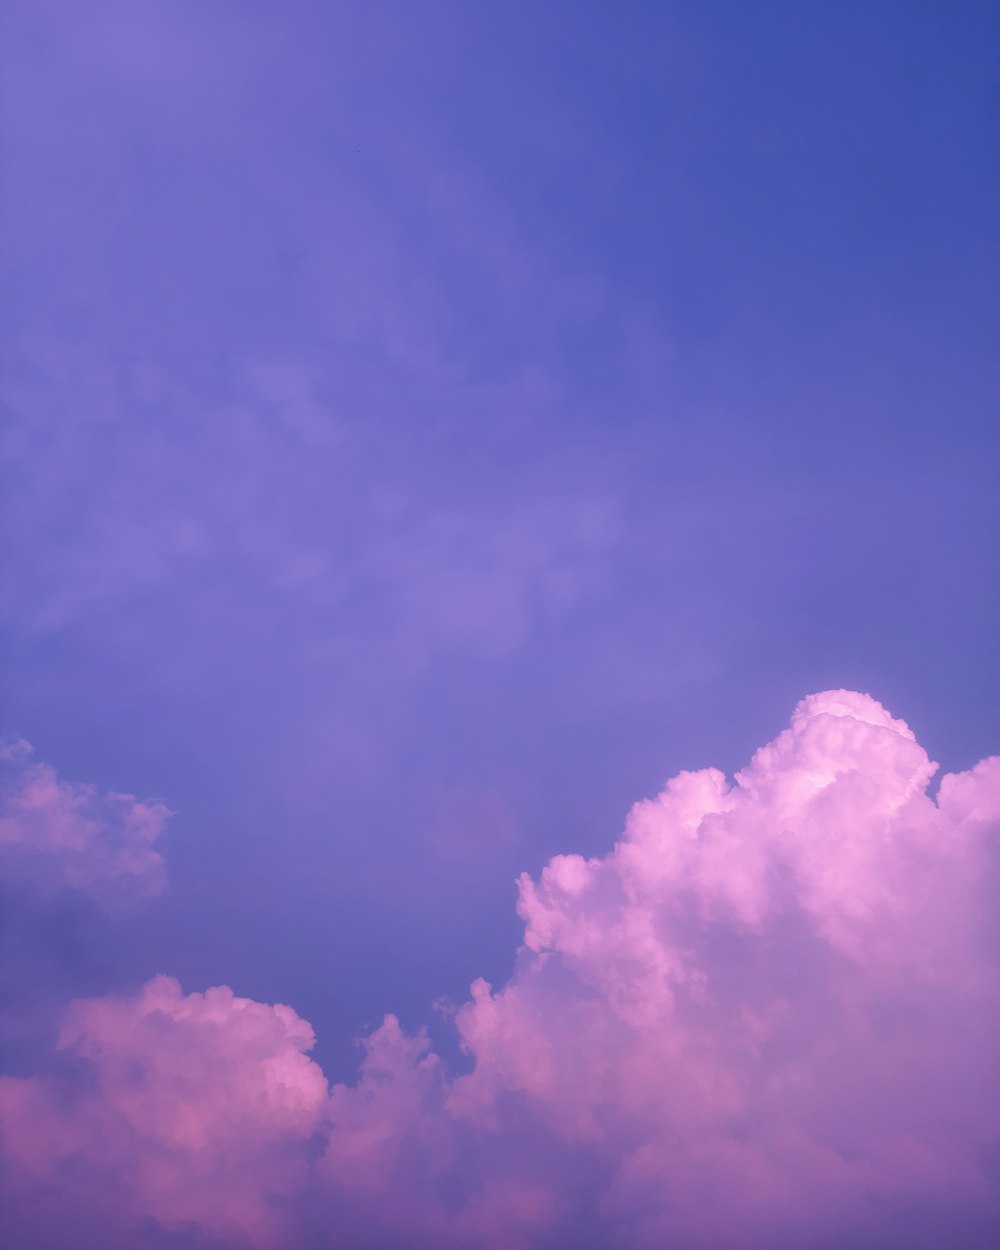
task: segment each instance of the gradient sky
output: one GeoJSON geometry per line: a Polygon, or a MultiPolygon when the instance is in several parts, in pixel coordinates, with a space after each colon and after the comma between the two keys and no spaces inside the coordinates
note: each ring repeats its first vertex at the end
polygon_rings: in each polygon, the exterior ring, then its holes
{"type": "MultiPolygon", "coordinates": [[[[631,807],[685,768],[736,771],[785,728],[799,699],[832,688],[870,693],[952,774],[1000,751],[997,717],[1000,243],[1000,13],[992,3],[592,3],[12,0],[2,18],[3,551],[1,728],[17,778],[3,901],[2,1071],[41,1081],[70,999],[109,1003],[94,1038],[160,973],[193,994],[221,984],[256,1004],[289,1004],[317,1033],[313,1057],[329,1081],[357,1089],[360,1037],[393,1012],[406,1035],[423,1028],[451,1074],[473,1067],[441,1002],[466,1003],[473,980],[507,984],[529,915],[515,912],[515,879],[564,854],[607,857],[631,807]],[[124,857],[162,829],[163,882],[124,857]],[[35,867],[22,816],[39,793],[35,867]]],[[[581,1210],[510,1231],[508,1193],[457,1230],[462,1246],[554,1246],[581,1210]]],[[[594,1245],[736,1245],[731,1229],[647,1226],[630,1217],[594,1245]]],[[[313,1197],[301,1228],[351,1250],[373,1232],[363,1213],[340,1235],[343,1217],[313,1197]]],[[[987,1219],[965,1189],[945,1186],[947,1210],[968,1214],[970,1247],[987,1219]]],[[[151,1207],[149,1245],[203,1244],[151,1207]]],[[[966,996],[954,1010],[982,1049],[985,1007],[966,996]]],[[[53,1242],[29,1202],[21,1236],[53,1242]]],[[[244,1226],[203,1223],[204,1236],[246,1236],[244,1226]]]]}

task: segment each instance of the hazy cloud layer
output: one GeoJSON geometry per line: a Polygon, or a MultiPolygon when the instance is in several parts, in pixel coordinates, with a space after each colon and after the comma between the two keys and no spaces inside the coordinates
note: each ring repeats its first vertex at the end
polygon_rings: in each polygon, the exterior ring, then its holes
{"type": "Polygon", "coordinates": [[[289,1007],[258,1004],[222,988],[185,996],[175,981],[157,977],[133,996],[86,1000],[70,1006],[49,1072],[0,1083],[8,1193],[30,1246],[42,1192],[55,1212],[96,1211],[114,1235],[213,1237],[239,1245],[540,1247],[566,1245],[665,1247],[886,1246],[986,1246],[997,1230],[1000,1105],[996,1083],[997,934],[988,897],[997,880],[1000,760],[990,759],[927,790],[936,768],[905,725],[868,696],[835,690],[801,701],[788,728],[730,782],[715,769],[681,774],[630,812],[623,837],[604,858],[557,855],[538,878],[519,882],[525,940],[509,983],[496,991],[480,980],[453,1018],[471,1070],[451,1073],[423,1035],[409,1037],[392,1015],[366,1040],[359,1080],[331,1088],[309,1055],[313,1031],[289,1007]]]}

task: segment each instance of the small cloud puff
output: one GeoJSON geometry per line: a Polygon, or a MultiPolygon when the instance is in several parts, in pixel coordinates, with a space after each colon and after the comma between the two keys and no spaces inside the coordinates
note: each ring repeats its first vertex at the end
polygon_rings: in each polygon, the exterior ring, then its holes
{"type": "Polygon", "coordinates": [[[152,800],[141,801],[128,794],[101,792],[92,785],[62,780],[50,765],[34,760],[31,744],[22,741],[0,745],[0,871],[5,877],[28,882],[47,890],[70,887],[106,897],[157,894],[165,885],[164,861],[157,847],[171,813],[164,803],[152,800]]]}

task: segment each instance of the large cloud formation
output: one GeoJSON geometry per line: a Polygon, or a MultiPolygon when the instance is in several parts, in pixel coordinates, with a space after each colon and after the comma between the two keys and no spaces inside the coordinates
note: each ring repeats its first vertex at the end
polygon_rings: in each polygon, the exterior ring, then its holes
{"type": "Polygon", "coordinates": [[[496,992],[480,980],[454,1019],[470,1070],[451,1075],[423,1035],[408,1037],[391,1015],[367,1041],[359,1080],[330,1089],[308,1054],[312,1031],[289,1008],[257,1005],[221,989],[184,996],[174,981],[157,978],[131,998],[81,1001],[70,1007],[51,1073],[0,1083],[8,1190],[28,1213],[42,1192],[67,1211],[100,1206],[107,1227],[181,1234],[241,1246],[366,1246],[718,1248],[988,1246],[1000,1227],[1000,1096],[996,1055],[999,1000],[997,922],[1000,760],[990,759],[927,790],[936,769],[908,729],[867,696],[836,690],[800,702],[789,727],[730,782],[717,770],[683,773],[630,812],[622,839],[605,858],[555,857],[536,880],[521,878],[519,908],[526,934],[510,982],[496,992]]]}

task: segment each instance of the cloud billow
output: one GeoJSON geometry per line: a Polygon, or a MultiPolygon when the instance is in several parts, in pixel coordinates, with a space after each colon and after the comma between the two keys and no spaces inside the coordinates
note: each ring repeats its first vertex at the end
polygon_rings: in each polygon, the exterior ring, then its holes
{"type": "Polygon", "coordinates": [[[146,896],[160,892],[166,885],[164,862],[158,846],[172,812],[159,800],[138,800],[131,794],[99,791],[96,786],[62,779],[51,765],[35,760],[32,745],[21,740],[0,745],[0,872],[5,879],[29,883],[47,892],[68,888],[95,895],[103,901],[146,896]]]}
{"type": "Polygon", "coordinates": [[[714,769],[680,774],[630,812],[622,838],[604,858],[556,855],[536,880],[522,876],[518,906],[526,934],[509,982],[496,990],[479,980],[453,1020],[471,1070],[452,1074],[423,1034],[409,1036],[391,1015],[366,1041],[358,1080],[331,1088],[309,1055],[313,1031],[290,1008],[250,1002],[223,988],[186,996],[170,978],[157,978],[131,996],[71,1004],[49,1073],[0,1082],[8,1194],[29,1230],[37,1194],[48,1191],[63,1212],[96,1208],[109,1229],[148,1228],[251,1246],[635,1247],[734,1248],[989,1245],[997,1231],[1000,1100],[996,1082],[997,944],[989,894],[997,869],[1000,760],[990,759],[927,790],[936,769],[907,727],[868,696],[834,690],[801,701],[788,728],[730,782],[714,769]]]}

